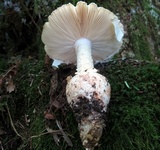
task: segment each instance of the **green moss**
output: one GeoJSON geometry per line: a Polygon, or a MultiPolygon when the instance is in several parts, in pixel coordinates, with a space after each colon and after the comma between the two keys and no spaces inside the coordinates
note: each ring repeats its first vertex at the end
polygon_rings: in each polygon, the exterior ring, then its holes
{"type": "Polygon", "coordinates": [[[160,66],[155,64],[138,65],[131,65],[126,62],[118,64],[118,62],[112,66],[106,66],[104,74],[106,70],[106,75],[111,83],[112,89],[112,94],[111,101],[109,109],[109,115],[107,123],[106,133],[107,137],[103,137],[101,141],[102,141],[102,149],[128,149],[145,149],[149,150],[152,149],[156,149],[160,146],[159,141],[159,136],[160,132],[158,128],[160,122],[159,113],[160,115],[159,98],[159,90],[157,91],[160,84],[160,80],[157,80],[160,73],[160,66]]]}
{"type": "Polygon", "coordinates": [[[136,55],[137,60],[138,59],[149,60],[153,60],[153,57],[151,53],[150,44],[147,38],[149,38],[148,27],[145,22],[148,21],[144,19],[147,19],[141,15],[137,15],[135,16],[134,16],[132,21],[131,24],[131,28],[129,29],[130,35],[130,41],[132,42],[133,50],[136,55]]]}
{"type": "Polygon", "coordinates": [[[154,5],[154,3],[150,3],[150,1],[142,1],[134,8],[135,12],[131,17],[131,21],[128,27],[130,41],[132,46],[132,50],[133,50],[135,54],[137,59],[140,59],[153,61],[156,57],[159,58],[159,52],[160,36],[156,33],[158,33],[159,23],[158,25],[159,20],[158,16],[157,18],[153,15],[150,13],[154,11],[158,15],[160,15],[160,13],[154,5]]]}
{"type": "MultiPolygon", "coordinates": [[[[99,150],[108,149],[106,150],[119,149],[147,149],[147,150],[159,148],[159,137],[160,133],[159,129],[160,119],[159,90],[160,82],[159,78],[160,74],[160,66],[156,64],[125,60],[127,61],[123,61],[111,62],[98,68],[100,69],[100,72],[108,78],[112,88],[112,94],[108,112],[106,126],[98,148],[99,150]]],[[[83,150],[80,139],[76,121],[70,108],[66,105],[57,111],[53,109],[52,112],[61,123],[63,129],[73,143],[73,147],[70,148],[61,135],[59,135],[60,139],[60,146],[56,145],[51,134],[41,135],[46,132],[46,127],[49,127],[54,130],[58,129],[55,120],[48,121],[44,117],[44,112],[50,107],[49,102],[49,91],[51,75],[46,70],[42,62],[40,62],[33,60],[24,60],[21,65],[20,69],[15,79],[16,87],[17,87],[16,91],[10,94],[7,100],[3,99],[4,105],[2,105],[0,110],[2,116],[2,110],[6,109],[6,105],[9,107],[13,122],[18,132],[23,138],[19,138],[12,129],[8,115],[4,111],[3,113],[6,117],[6,123],[12,132],[11,136],[4,136],[2,142],[5,146],[10,141],[12,141],[18,149],[27,149],[32,146],[32,148],[37,150],[46,149],[69,149],[73,150],[76,149],[83,150]],[[25,116],[27,115],[30,122],[26,123],[25,116]],[[36,136],[33,139],[32,136],[36,136]]],[[[65,85],[64,82],[60,82],[58,90],[55,96],[59,95],[65,85]]],[[[63,70],[63,66],[59,72],[59,80],[65,79],[67,75],[66,73],[62,74],[63,70]]],[[[9,149],[9,145],[4,147],[9,149]]]]}
{"type": "MultiPolygon", "coordinates": [[[[47,6],[39,1],[35,2],[30,1],[28,7],[27,4],[20,4],[21,9],[21,13],[14,12],[13,8],[9,9],[5,9],[1,6],[3,13],[0,22],[0,29],[2,33],[0,36],[1,53],[0,66],[1,75],[5,73],[14,63],[8,62],[13,55],[21,55],[22,59],[21,64],[16,74],[13,78],[16,88],[14,92],[10,93],[6,92],[4,86],[0,90],[0,131],[2,146],[6,149],[31,149],[42,150],[53,149],[57,150],[62,149],[79,150],[83,150],[80,139],[76,121],[71,110],[66,103],[59,111],[52,109],[52,112],[61,123],[63,129],[73,143],[73,148],[69,147],[62,135],[59,135],[60,139],[60,145],[56,145],[51,134],[41,135],[43,133],[47,132],[46,129],[47,126],[54,130],[58,129],[54,119],[49,121],[44,118],[44,113],[50,106],[50,96],[49,96],[51,73],[46,70],[43,59],[45,54],[41,38],[41,32],[44,22],[46,22],[48,16],[55,8],[71,1],[66,0],[56,2],[49,2],[47,6]],[[7,111],[7,107],[9,108],[14,126],[22,137],[21,139],[14,131],[7,111]],[[25,17],[27,23],[20,23],[25,17]],[[31,121],[27,123],[26,116],[31,121]],[[7,134],[2,134],[3,130],[7,134]]],[[[112,95],[107,117],[106,127],[97,149],[102,150],[123,150],[127,149],[132,150],[138,149],[143,150],[159,149],[160,145],[160,132],[159,128],[160,120],[160,107],[159,103],[160,89],[160,68],[159,64],[147,63],[138,63],[135,61],[130,62],[126,61],[113,61],[106,65],[101,65],[100,72],[108,78],[112,88],[112,95]]],[[[98,6],[103,6],[117,14],[124,25],[127,33],[126,38],[130,41],[125,46],[125,50],[130,50],[134,52],[137,59],[155,61],[155,57],[160,58],[160,37],[158,33],[159,29],[159,18],[156,18],[149,13],[152,9],[158,14],[160,14],[158,7],[152,8],[149,0],[136,1],[130,0],[119,0],[111,1],[99,0],[98,2],[95,0],[98,6]],[[131,13],[131,9],[135,10],[135,13],[131,13]]],[[[58,71],[59,75],[58,89],[54,98],[57,97],[65,86],[65,79],[70,73],[76,71],[71,68],[63,69],[63,67],[58,71]]],[[[76,4],[78,0],[72,0],[72,4],[76,4]]],[[[62,97],[66,100],[64,92],[62,97]]],[[[86,3],[92,2],[90,0],[86,3]]]]}

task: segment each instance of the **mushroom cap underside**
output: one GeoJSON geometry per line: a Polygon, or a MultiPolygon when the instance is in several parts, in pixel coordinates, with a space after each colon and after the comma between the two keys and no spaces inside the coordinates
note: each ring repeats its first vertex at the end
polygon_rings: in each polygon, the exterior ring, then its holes
{"type": "Polygon", "coordinates": [[[90,3],[88,6],[85,2],[79,1],[75,7],[71,4],[66,4],[58,8],[54,11],[52,13],[49,17],[43,28],[42,36],[42,40],[45,45],[45,50],[48,55],[53,59],[58,59],[64,62],[69,63],[76,63],[75,42],[81,38],[85,38],[91,41],[92,45],[92,56],[94,61],[100,61],[104,59],[109,58],[119,51],[120,47],[122,44],[123,30],[123,26],[118,19],[116,15],[115,15],[109,10],[102,7],[97,7],[96,3],[90,3]]]}

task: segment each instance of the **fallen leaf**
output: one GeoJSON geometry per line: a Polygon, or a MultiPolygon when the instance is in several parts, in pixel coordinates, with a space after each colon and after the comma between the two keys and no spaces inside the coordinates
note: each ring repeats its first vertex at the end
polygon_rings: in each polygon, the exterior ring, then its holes
{"type": "Polygon", "coordinates": [[[55,115],[51,114],[52,113],[45,112],[45,119],[49,119],[50,120],[55,119],[55,115]]]}
{"type": "Polygon", "coordinates": [[[59,147],[60,138],[59,140],[58,134],[61,135],[62,134],[60,130],[53,130],[48,127],[45,129],[49,132],[47,133],[51,133],[53,136],[54,141],[59,147]]]}
{"type": "Polygon", "coordinates": [[[52,134],[53,136],[54,142],[59,146],[60,139],[59,138],[57,134],[52,134]]]}
{"type": "Polygon", "coordinates": [[[15,84],[14,84],[12,79],[10,78],[6,83],[6,88],[7,92],[11,93],[12,92],[15,90],[15,84]]]}
{"type": "Polygon", "coordinates": [[[60,104],[61,103],[56,100],[55,99],[52,103],[52,105],[56,107],[57,108],[59,108],[60,104]]]}
{"type": "Polygon", "coordinates": [[[64,131],[63,130],[61,126],[60,121],[56,120],[56,123],[58,127],[62,133],[64,139],[67,143],[68,145],[72,147],[73,145],[71,141],[64,131]]]}

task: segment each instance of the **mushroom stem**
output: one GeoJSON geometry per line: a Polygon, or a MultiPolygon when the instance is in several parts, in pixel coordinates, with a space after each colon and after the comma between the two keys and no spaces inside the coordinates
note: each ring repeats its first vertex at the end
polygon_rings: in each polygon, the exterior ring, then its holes
{"type": "Polygon", "coordinates": [[[82,38],[78,40],[75,43],[75,49],[77,57],[77,72],[83,72],[89,69],[93,69],[94,68],[92,56],[91,47],[91,41],[85,38],[82,38]]]}

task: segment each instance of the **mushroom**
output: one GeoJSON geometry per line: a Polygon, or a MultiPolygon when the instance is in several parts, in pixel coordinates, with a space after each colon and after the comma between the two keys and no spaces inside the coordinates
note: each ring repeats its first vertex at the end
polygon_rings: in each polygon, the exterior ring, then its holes
{"type": "Polygon", "coordinates": [[[61,61],[65,63],[73,63],[77,65],[75,76],[67,80],[66,92],[67,100],[74,113],[75,116],[78,123],[78,126],[82,143],[86,150],[93,150],[95,146],[97,146],[100,138],[102,134],[103,129],[105,125],[105,116],[110,98],[110,93],[111,89],[110,85],[108,81],[105,77],[98,73],[94,66],[95,62],[109,59],[117,53],[118,53],[120,48],[122,44],[122,38],[124,34],[123,26],[115,15],[110,11],[102,7],[97,7],[96,3],[90,3],[88,6],[85,2],[79,1],[75,7],[70,3],[62,6],[53,11],[49,17],[49,21],[45,23],[44,28],[43,26],[42,40],[45,45],[45,51],[52,59],[56,59],[61,61]]]}

